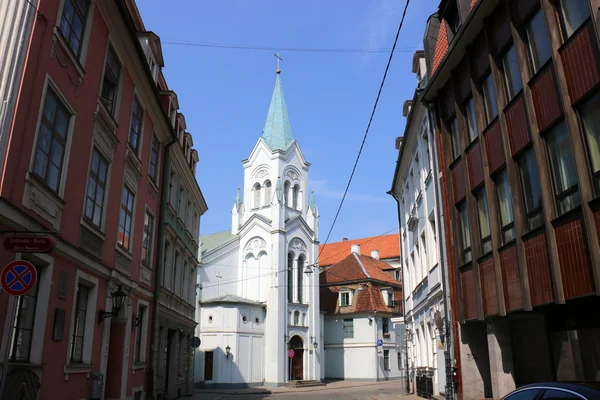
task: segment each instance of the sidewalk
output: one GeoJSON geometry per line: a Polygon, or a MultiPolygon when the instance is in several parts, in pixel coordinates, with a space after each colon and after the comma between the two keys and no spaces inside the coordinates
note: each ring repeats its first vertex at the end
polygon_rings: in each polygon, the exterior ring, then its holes
{"type": "MultiPolygon", "coordinates": [[[[278,388],[264,387],[257,387],[238,389],[196,389],[195,392],[199,394],[206,393],[220,394],[239,395],[263,395],[292,392],[294,393],[320,391],[370,386],[399,384],[401,382],[397,380],[395,381],[365,382],[349,381],[337,381],[325,382],[325,386],[321,386],[301,388],[277,387],[278,388]]],[[[402,399],[409,400],[413,400],[413,398],[408,396],[401,396],[402,399]]],[[[385,400],[397,399],[394,397],[386,398],[385,400]]],[[[372,397],[375,398],[380,399],[380,397],[372,397]]]]}
{"type": "Polygon", "coordinates": [[[396,394],[392,395],[388,394],[381,394],[383,395],[379,395],[373,396],[372,395],[371,400],[422,400],[424,399],[415,395],[404,395],[396,394]]]}

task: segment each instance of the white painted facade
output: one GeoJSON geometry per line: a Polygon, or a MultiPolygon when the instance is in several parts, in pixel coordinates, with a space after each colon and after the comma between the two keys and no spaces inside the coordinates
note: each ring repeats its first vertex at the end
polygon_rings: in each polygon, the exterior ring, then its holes
{"type": "Polygon", "coordinates": [[[382,381],[399,379],[401,375],[401,364],[400,360],[401,348],[396,345],[392,321],[389,318],[389,337],[384,337],[382,329],[382,318],[376,315],[358,314],[332,316],[324,319],[326,367],[325,365],[325,376],[329,379],[362,380],[367,381],[382,381]],[[353,337],[345,337],[344,321],[352,320],[353,328],[353,337]],[[383,340],[382,346],[377,346],[377,340],[383,340]]]}
{"type": "Polygon", "coordinates": [[[12,126],[14,115],[14,110],[21,82],[24,63],[30,38],[33,21],[37,14],[35,8],[39,2],[35,0],[28,2],[20,0],[1,0],[0,5],[0,60],[3,60],[0,64],[0,164],[3,165],[8,143],[8,135],[12,126]]]}
{"type": "MultiPolygon", "coordinates": [[[[301,339],[303,368],[300,380],[321,380],[321,361],[323,348],[321,339],[321,315],[319,309],[319,281],[313,265],[318,253],[318,211],[314,203],[310,203],[307,189],[309,164],[305,160],[298,143],[292,139],[282,148],[271,148],[263,136],[259,139],[247,160],[243,160],[244,174],[243,200],[240,192],[232,210],[232,229],[223,242],[203,253],[199,277],[200,290],[197,335],[202,339],[198,354],[195,383],[238,386],[257,384],[281,386],[290,380],[290,360],[287,355],[289,342],[296,336],[301,339]],[[206,373],[207,364],[205,359],[207,352],[213,352],[213,374],[206,373]],[[224,296],[228,296],[226,306],[222,305],[224,296]],[[230,346],[230,356],[226,354],[226,346],[230,346]],[[243,316],[250,320],[244,323],[243,316]]],[[[273,98],[283,95],[278,77],[273,98]]],[[[283,101],[284,117],[288,118],[283,101]]]]}
{"type": "MultiPolygon", "coordinates": [[[[416,376],[425,375],[432,377],[434,394],[445,391],[445,366],[443,344],[440,338],[440,331],[444,325],[443,285],[438,237],[438,187],[437,176],[434,172],[434,136],[428,121],[427,111],[421,103],[413,104],[407,101],[404,112],[408,120],[400,150],[400,158],[395,178],[394,195],[399,201],[401,252],[403,259],[403,280],[405,300],[405,315],[409,377],[414,385],[416,376]]],[[[413,72],[417,73],[419,84],[422,77],[426,77],[426,66],[424,58],[416,55],[413,64],[413,72]]]]}

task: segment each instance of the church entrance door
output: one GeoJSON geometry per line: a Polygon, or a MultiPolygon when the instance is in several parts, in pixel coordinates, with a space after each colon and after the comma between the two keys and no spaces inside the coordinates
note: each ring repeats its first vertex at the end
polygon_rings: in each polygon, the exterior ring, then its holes
{"type": "Polygon", "coordinates": [[[304,352],[302,339],[298,336],[294,336],[290,342],[290,349],[294,349],[294,356],[290,360],[291,365],[290,372],[290,380],[303,380],[303,352],[304,352]]]}

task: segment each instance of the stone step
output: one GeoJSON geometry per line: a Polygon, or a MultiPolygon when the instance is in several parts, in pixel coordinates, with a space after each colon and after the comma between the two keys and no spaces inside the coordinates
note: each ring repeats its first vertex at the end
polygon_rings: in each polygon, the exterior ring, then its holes
{"type": "Polygon", "coordinates": [[[287,382],[285,386],[288,387],[294,388],[303,387],[308,387],[325,386],[325,384],[320,381],[316,380],[300,380],[296,381],[291,381],[287,382]]]}

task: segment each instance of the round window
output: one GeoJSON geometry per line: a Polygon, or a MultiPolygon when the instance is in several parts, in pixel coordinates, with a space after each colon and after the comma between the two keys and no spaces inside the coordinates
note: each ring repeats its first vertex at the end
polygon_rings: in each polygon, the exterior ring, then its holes
{"type": "Polygon", "coordinates": [[[258,324],[260,323],[260,321],[258,317],[255,318],[255,323],[258,324]]]}
{"type": "Polygon", "coordinates": [[[247,323],[247,318],[244,314],[244,316],[242,316],[242,321],[243,323],[247,323]]]}
{"type": "Polygon", "coordinates": [[[211,316],[209,316],[208,321],[210,323],[214,322],[213,321],[213,317],[211,316]]]}

